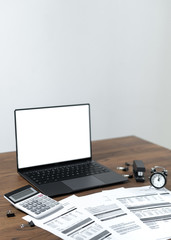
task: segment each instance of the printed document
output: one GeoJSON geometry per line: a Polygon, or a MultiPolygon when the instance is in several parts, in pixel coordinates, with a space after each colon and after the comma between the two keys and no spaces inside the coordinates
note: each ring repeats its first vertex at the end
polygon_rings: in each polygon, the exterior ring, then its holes
{"type": "Polygon", "coordinates": [[[28,215],[23,218],[27,221],[33,221],[36,226],[48,231],[64,240],[113,240],[129,240],[127,239],[138,240],[145,239],[158,240],[171,239],[171,192],[164,188],[159,190],[146,186],[148,187],[130,188],[120,188],[112,190],[103,191],[101,192],[80,197],[73,195],[58,202],[62,204],[63,208],[56,212],[48,216],[41,219],[36,219],[28,215]]]}
{"type": "MultiPolygon", "coordinates": [[[[142,222],[144,224],[150,229],[152,234],[158,237],[155,239],[167,239],[171,238],[171,196],[170,192],[166,189],[161,189],[159,190],[149,187],[132,188],[122,189],[119,195],[120,189],[108,191],[107,195],[114,201],[118,201],[128,209],[132,213],[139,218],[142,222]]],[[[104,192],[106,195],[105,191],[104,192]]]]}
{"type": "Polygon", "coordinates": [[[35,225],[40,227],[46,230],[63,239],[67,240],[74,239],[81,240],[85,239],[86,240],[90,239],[97,240],[101,239],[110,240],[117,240],[108,229],[103,227],[102,224],[91,215],[81,209],[81,210],[73,204],[75,201],[76,196],[72,195],[74,196],[68,198],[61,201],[64,207],[62,210],[42,219],[37,220],[29,216],[23,217],[27,221],[33,221],[35,225]]]}

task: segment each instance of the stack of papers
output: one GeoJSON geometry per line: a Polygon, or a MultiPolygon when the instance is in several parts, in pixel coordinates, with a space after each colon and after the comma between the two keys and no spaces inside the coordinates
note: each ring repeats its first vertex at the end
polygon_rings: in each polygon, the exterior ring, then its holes
{"type": "Polygon", "coordinates": [[[27,221],[33,221],[35,225],[46,230],[59,237],[65,240],[73,239],[80,240],[98,240],[103,239],[107,240],[111,239],[120,240],[139,240],[143,239],[158,240],[171,238],[171,192],[165,188],[159,190],[155,189],[150,186],[145,187],[131,188],[121,188],[105,191],[81,197],[73,195],[60,201],[63,207],[62,209],[42,219],[36,219],[28,215],[23,218],[27,221]]]}

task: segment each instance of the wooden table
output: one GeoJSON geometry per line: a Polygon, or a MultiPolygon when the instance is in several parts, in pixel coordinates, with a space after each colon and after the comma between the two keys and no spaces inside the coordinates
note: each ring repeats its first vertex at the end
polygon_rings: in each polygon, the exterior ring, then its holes
{"type": "MultiPolygon", "coordinates": [[[[126,162],[131,163],[135,160],[142,160],[144,163],[146,169],[145,176],[146,181],[144,183],[136,182],[134,178],[129,180],[127,183],[114,185],[102,188],[98,188],[91,190],[78,193],[76,195],[80,196],[93,193],[98,192],[105,189],[112,189],[120,187],[132,187],[145,186],[150,184],[148,178],[150,175],[150,171],[151,167],[158,165],[164,167],[168,170],[168,175],[166,188],[171,190],[171,151],[167,149],[134,136],[125,137],[105,140],[95,141],[92,144],[93,156],[94,160],[95,160],[118,172],[122,174],[126,173],[116,169],[119,166],[124,166],[126,162]]],[[[4,199],[3,195],[8,192],[28,184],[29,183],[16,173],[16,159],[15,152],[9,152],[7,153],[1,153],[0,156],[0,239],[5,240],[30,240],[28,239],[37,240],[47,239],[54,240],[59,239],[58,237],[40,228],[36,227],[26,227],[22,228],[19,226],[23,223],[27,223],[21,218],[26,214],[14,208],[8,201],[4,199]],[[11,218],[7,218],[6,214],[9,209],[14,212],[16,216],[11,218]]],[[[60,200],[69,195],[64,196],[55,198],[56,200],[60,200]]],[[[132,168],[131,166],[128,173],[132,173],[132,168]]]]}

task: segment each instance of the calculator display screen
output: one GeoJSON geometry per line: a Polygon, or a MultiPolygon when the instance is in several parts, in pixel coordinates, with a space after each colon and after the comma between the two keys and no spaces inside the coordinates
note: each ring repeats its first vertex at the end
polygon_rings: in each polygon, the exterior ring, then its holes
{"type": "Polygon", "coordinates": [[[30,197],[36,193],[38,192],[34,189],[32,188],[27,188],[27,189],[20,191],[8,197],[15,203],[17,203],[17,202],[25,199],[29,197],[30,197]]]}

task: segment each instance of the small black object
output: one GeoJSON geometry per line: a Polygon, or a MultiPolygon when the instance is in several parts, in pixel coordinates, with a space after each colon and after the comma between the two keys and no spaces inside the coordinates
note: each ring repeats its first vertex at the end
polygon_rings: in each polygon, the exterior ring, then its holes
{"type": "Polygon", "coordinates": [[[117,169],[124,171],[128,171],[130,169],[127,167],[117,167],[117,169]]]}
{"type": "Polygon", "coordinates": [[[35,225],[32,220],[31,222],[30,220],[29,225],[30,227],[34,227],[35,225]]]}
{"type": "Polygon", "coordinates": [[[20,227],[23,228],[28,226],[33,227],[36,225],[32,222],[34,221],[30,221],[30,222],[27,223],[29,224],[21,224],[20,227]]]}
{"type": "Polygon", "coordinates": [[[143,161],[139,160],[134,160],[133,163],[133,170],[134,176],[137,182],[143,182],[145,181],[144,174],[144,173],[146,170],[144,166],[144,165],[143,161]]]}
{"type": "Polygon", "coordinates": [[[122,176],[125,176],[123,177],[133,178],[133,174],[127,175],[129,174],[126,174],[122,176]]]}
{"type": "Polygon", "coordinates": [[[125,166],[131,166],[133,164],[126,162],[125,161],[125,166]]]}
{"type": "Polygon", "coordinates": [[[8,216],[6,217],[15,217],[15,213],[14,213],[10,210],[8,210],[6,215],[8,216]]]}

